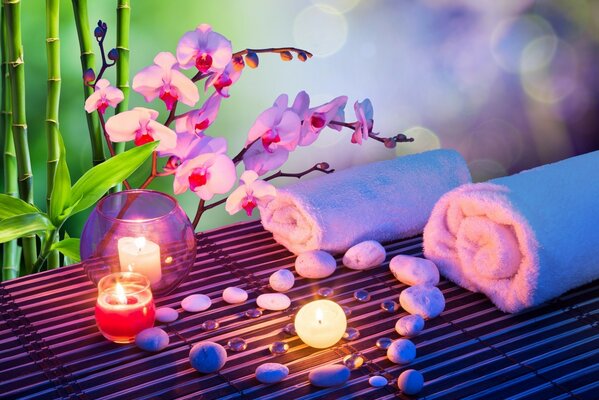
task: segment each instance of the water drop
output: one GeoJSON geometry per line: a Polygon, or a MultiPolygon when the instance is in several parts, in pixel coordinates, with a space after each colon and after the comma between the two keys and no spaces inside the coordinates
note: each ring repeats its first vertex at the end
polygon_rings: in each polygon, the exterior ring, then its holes
{"type": "Polygon", "coordinates": [[[334,290],[332,288],[328,287],[321,287],[317,292],[318,296],[325,298],[330,297],[334,294],[334,290]]]}
{"type": "Polygon", "coordinates": [[[211,331],[219,328],[220,326],[219,322],[215,320],[206,320],[206,321],[202,323],[202,329],[206,331],[211,331]]]}
{"type": "Polygon", "coordinates": [[[349,368],[351,370],[355,370],[359,368],[363,365],[365,360],[364,359],[361,355],[357,354],[352,354],[345,356],[343,359],[343,364],[349,368]]]}
{"type": "Polygon", "coordinates": [[[239,337],[236,337],[231,339],[227,342],[230,351],[239,352],[246,350],[244,349],[247,349],[247,343],[243,338],[239,337]]]}
{"type": "Polygon", "coordinates": [[[288,323],[283,329],[283,331],[287,334],[291,336],[295,336],[297,334],[296,331],[294,323],[288,323]]]}
{"type": "Polygon", "coordinates": [[[285,354],[289,349],[289,344],[285,342],[279,341],[277,341],[272,343],[269,347],[270,352],[274,355],[278,355],[285,354]]]}
{"type": "Polygon", "coordinates": [[[382,350],[387,350],[392,343],[394,341],[390,338],[384,337],[380,338],[376,341],[376,347],[382,350]]]}
{"type": "Polygon", "coordinates": [[[263,314],[261,310],[254,308],[250,309],[249,309],[245,312],[245,316],[249,318],[259,318],[263,314]]]}
{"type": "Polygon", "coordinates": [[[360,337],[360,333],[358,329],[352,327],[348,327],[346,330],[346,331],[343,336],[343,340],[344,339],[349,341],[357,339],[360,337]]]}
{"type": "Polygon", "coordinates": [[[388,300],[381,303],[381,309],[387,312],[392,313],[393,313],[399,310],[399,304],[396,302],[392,300],[388,300]]]}
{"type": "Polygon", "coordinates": [[[354,297],[357,301],[362,302],[368,302],[371,298],[370,294],[367,290],[363,289],[360,289],[354,292],[354,297]]]}

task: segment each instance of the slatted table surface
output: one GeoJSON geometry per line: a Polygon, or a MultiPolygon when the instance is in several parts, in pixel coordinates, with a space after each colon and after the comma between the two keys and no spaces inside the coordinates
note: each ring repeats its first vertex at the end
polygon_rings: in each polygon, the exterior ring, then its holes
{"type": "Polygon", "coordinates": [[[157,299],[157,306],[174,306],[180,313],[179,320],[164,327],[171,339],[170,346],[158,353],[147,353],[131,345],[116,345],[102,338],[95,325],[94,312],[96,290],[79,265],[0,283],[0,398],[52,398],[93,399],[99,398],[268,399],[368,399],[407,398],[392,384],[378,390],[369,386],[368,377],[379,373],[393,380],[406,368],[418,369],[425,376],[424,398],[496,399],[595,399],[599,398],[599,282],[577,289],[543,306],[515,315],[502,313],[482,295],[471,293],[443,280],[440,286],[448,302],[442,315],[428,322],[422,334],[413,339],[417,347],[417,359],[408,366],[394,365],[374,343],[381,337],[398,338],[393,325],[406,312],[389,313],[381,310],[380,302],[397,299],[404,286],[392,277],[387,266],[390,258],[397,254],[422,255],[421,237],[386,244],[388,255],[385,266],[366,272],[340,267],[332,277],[320,280],[297,279],[295,287],[288,293],[293,302],[291,308],[281,312],[265,311],[261,318],[249,319],[244,314],[258,294],[268,291],[268,275],[280,268],[293,268],[294,256],[273,241],[272,236],[255,221],[231,226],[197,235],[198,251],[192,273],[174,293],[157,299]],[[360,337],[352,341],[341,340],[336,346],[323,350],[309,348],[296,338],[281,331],[300,306],[317,297],[316,292],[321,286],[334,288],[333,300],[352,309],[347,325],[360,330],[360,337]],[[243,337],[248,343],[248,348],[240,353],[229,352],[228,362],[218,374],[203,375],[191,368],[187,357],[191,345],[205,339],[224,344],[233,337],[243,337]],[[352,373],[350,381],[342,387],[319,389],[308,384],[308,372],[323,364],[340,363],[344,355],[360,353],[367,362],[352,373]],[[265,362],[279,362],[289,366],[290,376],[278,385],[262,385],[254,377],[254,368],[265,362]],[[211,309],[197,314],[184,312],[180,307],[181,299],[192,293],[205,293],[214,300],[211,309]],[[241,286],[250,292],[250,300],[244,305],[228,305],[221,298],[222,290],[228,286],[241,286]],[[288,353],[275,356],[267,348],[275,341],[287,341],[291,347],[288,353]],[[367,289],[373,298],[364,304],[356,301],[352,294],[358,289],[367,289]],[[217,320],[221,327],[212,331],[202,330],[202,321],[217,320]]]}

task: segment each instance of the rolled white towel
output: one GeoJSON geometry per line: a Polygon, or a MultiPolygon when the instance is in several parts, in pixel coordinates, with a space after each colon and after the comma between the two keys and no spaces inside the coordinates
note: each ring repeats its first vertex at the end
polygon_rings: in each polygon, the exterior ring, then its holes
{"type": "Polygon", "coordinates": [[[435,263],[443,275],[469,290],[485,293],[501,310],[515,312],[551,299],[573,288],[599,278],[599,151],[587,154],[484,183],[464,185],[444,195],[435,206],[430,219],[424,230],[424,254],[435,263]]]}
{"type": "Polygon", "coordinates": [[[465,160],[454,150],[436,150],[351,168],[311,180],[301,182],[278,191],[277,197],[261,210],[262,225],[273,233],[274,239],[296,254],[315,249],[337,252],[345,251],[353,245],[366,240],[386,241],[414,235],[421,232],[436,201],[446,192],[464,183],[470,182],[470,176],[465,160]]]}

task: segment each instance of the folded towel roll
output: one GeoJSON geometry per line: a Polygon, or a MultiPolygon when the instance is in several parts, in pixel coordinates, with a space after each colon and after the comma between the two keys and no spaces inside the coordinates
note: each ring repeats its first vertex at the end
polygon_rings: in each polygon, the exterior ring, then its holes
{"type": "Polygon", "coordinates": [[[443,194],[464,183],[470,182],[470,176],[465,160],[454,150],[436,150],[355,167],[293,185],[279,190],[276,198],[261,210],[262,225],[272,233],[277,241],[295,253],[318,249],[334,252],[341,252],[364,240],[386,241],[414,235],[421,232],[435,203],[443,194]]]}
{"type": "Polygon", "coordinates": [[[551,299],[571,289],[599,278],[599,180],[597,176],[599,169],[599,151],[587,154],[484,183],[464,185],[444,195],[436,205],[424,230],[424,255],[437,264],[443,275],[469,290],[485,293],[500,309],[509,312],[516,312],[551,299]]]}

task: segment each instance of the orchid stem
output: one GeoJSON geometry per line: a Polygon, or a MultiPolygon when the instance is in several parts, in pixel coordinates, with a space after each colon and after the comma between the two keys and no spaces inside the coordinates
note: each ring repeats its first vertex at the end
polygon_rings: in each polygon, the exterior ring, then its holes
{"type": "MultiPolygon", "coordinates": [[[[413,142],[415,138],[409,138],[402,134],[398,134],[394,136],[390,137],[380,137],[371,130],[369,132],[369,137],[377,141],[385,144],[387,140],[391,140],[396,143],[413,142]]],[[[341,121],[330,121],[329,124],[334,125],[345,127],[351,129],[355,131],[356,129],[356,123],[349,123],[341,121]]]]}
{"type": "Polygon", "coordinates": [[[311,52],[301,49],[293,47],[281,47],[279,48],[271,48],[251,49],[249,48],[233,53],[233,57],[237,57],[245,55],[250,52],[255,53],[281,53],[286,52],[305,53],[308,58],[310,58],[314,55],[311,52]]]}

